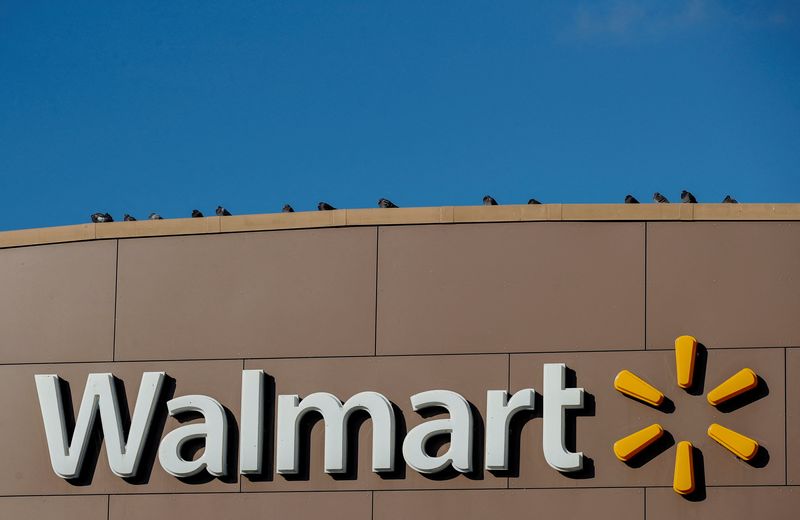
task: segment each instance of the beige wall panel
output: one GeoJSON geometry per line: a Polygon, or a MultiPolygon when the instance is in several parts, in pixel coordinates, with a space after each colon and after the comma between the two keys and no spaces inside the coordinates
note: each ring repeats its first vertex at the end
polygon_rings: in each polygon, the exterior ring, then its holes
{"type": "Polygon", "coordinates": [[[800,349],[786,349],[787,378],[786,409],[787,443],[787,458],[788,466],[787,470],[788,484],[796,485],[800,484],[800,349]]]}
{"type": "Polygon", "coordinates": [[[116,360],[218,358],[372,354],[374,350],[374,332],[376,228],[344,229],[283,231],[205,236],[122,240],[120,246],[116,360]]]}
{"type": "MultiPolygon", "coordinates": [[[[241,361],[200,362],[118,363],[0,366],[0,431],[4,437],[0,448],[0,458],[10,470],[0,473],[0,495],[11,495],[195,492],[204,491],[239,491],[235,461],[236,445],[229,458],[233,468],[232,476],[224,480],[203,478],[182,481],[166,473],[159,465],[155,449],[163,435],[181,425],[177,419],[165,417],[167,396],[202,394],[215,398],[238,419],[240,402],[241,361]],[[104,443],[95,457],[97,442],[91,441],[84,468],[90,469],[96,459],[96,468],[76,483],[67,482],[52,471],[33,374],[57,374],[69,384],[73,410],[77,414],[88,373],[110,372],[123,381],[129,413],[133,411],[142,375],[146,371],[165,371],[169,378],[165,383],[143,458],[140,477],[131,482],[113,475],[108,465],[104,443]]],[[[229,441],[238,443],[238,430],[233,423],[229,423],[229,441]]]]}
{"type": "Polygon", "coordinates": [[[678,518],[682,520],[702,520],[711,519],[730,520],[739,519],[758,520],[762,519],[777,520],[793,520],[798,518],[800,510],[800,488],[794,487],[723,487],[708,489],[706,499],[699,501],[689,501],[676,494],[670,488],[646,489],[646,508],[647,520],[672,520],[678,518]]]}
{"type": "Polygon", "coordinates": [[[344,492],[342,493],[271,493],[183,495],[111,496],[109,520],[139,520],[172,519],[212,520],[238,518],[271,519],[314,519],[323,518],[357,520],[369,520],[371,516],[371,494],[367,492],[344,492]]]}
{"type": "Polygon", "coordinates": [[[113,347],[114,300],[116,263],[116,241],[72,243],[0,250],[0,363],[111,360],[113,347]]]}
{"type": "Polygon", "coordinates": [[[593,519],[636,520],[644,518],[644,491],[640,489],[585,489],[581,490],[476,490],[440,491],[376,492],[374,500],[374,519],[379,520],[482,520],[498,518],[511,520],[518,519],[593,519]]]}
{"type": "Polygon", "coordinates": [[[693,222],[689,223],[648,223],[647,250],[647,348],[671,348],[675,335],[690,333],[700,338],[707,347],[800,346],[800,222],[693,222]]]}
{"type": "Polygon", "coordinates": [[[540,413],[521,427],[520,458],[519,477],[510,478],[510,487],[596,486],[672,486],[675,453],[674,444],[686,439],[702,452],[703,472],[698,458],[697,482],[709,485],[728,485],[783,484],[785,480],[784,398],[784,370],[783,349],[727,349],[708,351],[707,361],[698,361],[695,380],[703,383],[703,391],[691,389],[696,395],[679,388],[676,383],[674,352],[669,351],[511,355],[511,382],[512,392],[529,386],[542,393],[542,364],[549,362],[563,362],[576,373],[577,385],[594,396],[585,403],[594,403],[594,412],[587,406],[590,415],[570,418],[568,422],[568,443],[591,459],[583,473],[578,475],[561,474],[548,466],[542,452],[542,421],[540,413]],[[661,390],[674,405],[674,411],[665,413],[622,395],[613,388],[614,377],[622,369],[630,370],[661,390]],[[758,388],[737,403],[717,409],[707,403],[705,395],[717,385],[744,367],[751,367],[763,380],[758,388]],[[671,437],[665,435],[663,443],[639,454],[629,465],[617,460],[611,449],[615,441],[654,423],[660,423],[671,437]],[[763,448],[752,465],[741,461],[706,435],[707,428],[713,421],[756,439],[763,448]]]}
{"type": "MultiPolygon", "coordinates": [[[[451,390],[459,393],[476,407],[481,416],[485,415],[486,389],[505,389],[507,384],[507,355],[466,355],[462,356],[419,356],[290,360],[261,360],[247,361],[246,368],[261,368],[274,379],[276,394],[298,394],[301,398],[313,392],[327,391],[344,400],[359,392],[369,390],[382,393],[402,411],[402,418],[398,418],[397,430],[403,432],[426,420],[411,409],[409,398],[415,393],[435,389],[451,390]]],[[[467,476],[445,471],[440,476],[426,477],[405,466],[398,457],[395,474],[383,477],[371,471],[372,424],[368,419],[359,429],[356,471],[346,476],[331,476],[323,473],[323,424],[320,420],[313,427],[310,438],[310,459],[308,475],[302,475],[300,480],[292,480],[280,475],[273,475],[272,480],[252,481],[242,478],[243,489],[260,491],[293,490],[500,487],[506,487],[506,479],[478,470],[467,476]]],[[[274,467],[274,459],[267,458],[265,474],[270,474],[274,467]]],[[[269,454],[274,454],[273,442],[267,442],[264,450],[269,454]]],[[[267,423],[264,430],[274,431],[274,424],[267,423]]],[[[482,468],[482,455],[476,461],[476,467],[482,468]]],[[[480,428],[480,417],[474,416],[475,424],[480,428]]],[[[397,456],[401,454],[401,444],[396,444],[397,456]]],[[[267,417],[272,416],[268,405],[267,417]]]]}
{"type": "Polygon", "coordinates": [[[0,497],[0,518],[11,519],[61,520],[65,518],[70,518],[84,520],[107,520],[108,496],[40,496],[38,497],[0,497]]]}
{"type": "Polygon", "coordinates": [[[379,354],[541,351],[643,348],[644,254],[644,225],[640,223],[534,223],[403,226],[380,229],[377,350],[379,354]]]}

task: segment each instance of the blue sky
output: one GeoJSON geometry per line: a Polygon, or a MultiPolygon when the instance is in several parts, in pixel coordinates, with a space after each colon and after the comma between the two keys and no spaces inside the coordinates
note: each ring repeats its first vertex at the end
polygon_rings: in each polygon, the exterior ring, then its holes
{"type": "Polygon", "coordinates": [[[691,189],[701,201],[718,202],[728,193],[748,202],[800,202],[800,2],[721,2],[710,0],[663,2],[405,1],[155,2],[3,1],[0,7],[0,230],[86,222],[93,211],[128,212],[142,218],[154,210],[166,217],[184,217],[195,207],[211,214],[218,203],[237,213],[277,212],[285,202],[306,211],[323,199],[339,207],[374,207],[380,196],[405,206],[478,204],[487,192],[503,203],[524,203],[531,196],[546,202],[581,203],[620,202],[627,192],[647,201],[655,189],[676,200],[681,189],[691,189]]]}

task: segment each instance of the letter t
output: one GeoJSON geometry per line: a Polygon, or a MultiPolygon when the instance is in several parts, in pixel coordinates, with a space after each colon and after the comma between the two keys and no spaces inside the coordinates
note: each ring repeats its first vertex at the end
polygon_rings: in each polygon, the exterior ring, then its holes
{"type": "Polygon", "coordinates": [[[583,408],[583,388],[565,388],[565,381],[566,365],[562,363],[546,363],[543,370],[543,449],[546,462],[555,469],[562,472],[580,471],[583,466],[583,452],[573,453],[568,451],[565,446],[565,409],[583,408]]]}

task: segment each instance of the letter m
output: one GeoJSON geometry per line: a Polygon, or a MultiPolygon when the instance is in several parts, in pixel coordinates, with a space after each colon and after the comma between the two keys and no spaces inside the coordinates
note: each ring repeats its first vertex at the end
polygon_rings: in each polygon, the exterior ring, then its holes
{"type": "Polygon", "coordinates": [[[100,417],[110,467],[113,473],[121,477],[135,476],[141,458],[143,445],[151,423],[159,393],[165,376],[165,372],[144,372],[142,378],[126,444],[123,430],[119,404],[115,389],[113,373],[89,374],[70,443],[59,377],[55,375],[34,375],[53,470],[59,476],[66,479],[77,477],[80,473],[90,436],[99,409],[100,417]]]}
{"type": "Polygon", "coordinates": [[[318,392],[309,395],[301,401],[298,395],[278,395],[277,459],[276,470],[278,474],[297,474],[299,470],[299,427],[302,417],[311,412],[320,413],[325,423],[324,472],[329,473],[345,473],[347,464],[347,449],[346,424],[352,413],[358,410],[366,411],[372,419],[373,433],[372,468],[374,472],[392,471],[394,467],[394,442],[395,418],[391,403],[382,395],[376,392],[362,392],[353,396],[344,403],[330,393],[318,392]]]}

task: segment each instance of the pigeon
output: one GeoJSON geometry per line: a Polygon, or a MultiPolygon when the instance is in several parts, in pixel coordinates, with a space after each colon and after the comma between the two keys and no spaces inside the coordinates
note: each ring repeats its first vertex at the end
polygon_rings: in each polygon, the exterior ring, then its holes
{"type": "Polygon", "coordinates": [[[282,212],[286,213],[293,212],[295,211],[291,205],[287,204],[285,204],[282,208],[282,212]]]}
{"type": "Polygon", "coordinates": [[[138,220],[134,217],[126,213],[125,212],[123,219],[125,221],[135,221],[138,220]]]}
{"type": "Polygon", "coordinates": [[[112,216],[108,213],[98,213],[100,212],[91,214],[91,221],[94,223],[100,223],[113,222],[112,216]]]}
{"type": "Polygon", "coordinates": [[[528,200],[527,204],[532,205],[537,205],[542,203],[536,199],[532,198],[528,200]]]}
{"type": "Polygon", "coordinates": [[[664,196],[658,192],[653,193],[653,201],[657,203],[669,203],[669,200],[664,196]]]}
{"type": "Polygon", "coordinates": [[[682,190],[681,195],[681,202],[684,203],[697,203],[697,200],[693,194],[686,190],[682,190]]]}
{"type": "Polygon", "coordinates": [[[729,195],[725,195],[727,196],[723,199],[722,203],[738,203],[738,201],[729,195]]]}
{"type": "Polygon", "coordinates": [[[635,197],[629,194],[625,196],[624,202],[627,204],[638,204],[639,202],[635,197]]]}
{"type": "Polygon", "coordinates": [[[383,208],[397,208],[399,207],[389,200],[385,198],[382,198],[378,200],[378,207],[383,208]]]}
{"type": "Polygon", "coordinates": [[[161,220],[162,218],[158,213],[152,212],[154,213],[150,213],[148,217],[151,220],[161,220]]]}
{"type": "Polygon", "coordinates": [[[196,209],[195,208],[192,212],[191,216],[194,218],[199,218],[204,216],[203,213],[196,209]]]}
{"type": "Polygon", "coordinates": [[[216,207],[216,215],[219,216],[231,216],[231,214],[228,210],[221,206],[216,207]]]}
{"type": "Polygon", "coordinates": [[[336,208],[329,204],[323,201],[320,201],[317,206],[318,210],[323,211],[335,210],[336,208]]]}
{"type": "Polygon", "coordinates": [[[487,195],[483,197],[483,205],[491,206],[498,205],[497,201],[492,197],[488,195],[487,195]]]}

